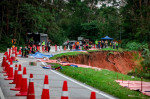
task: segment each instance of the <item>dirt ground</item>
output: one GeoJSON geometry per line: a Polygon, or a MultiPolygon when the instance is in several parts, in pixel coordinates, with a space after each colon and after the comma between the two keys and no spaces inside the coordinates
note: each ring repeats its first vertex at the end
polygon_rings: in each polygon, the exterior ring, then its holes
{"type": "Polygon", "coordinates": [[[61,60],[64,61],[72,63],[81,64],[89,65],[95,67],[97,67],[110,70],[112,71],[119,72],[123,74],[127,74],[129,71],[134,70],[134,69],[136,66],[136,61],[132,60],[134,59],[134,55],[132,54],[141,54],[137,52],[131,52],[127,51],[120,53],[122,52],[114,52],[106,51],[102,51],[100,52],[93,52],[88,55],[76,55],[78,56],[61,57],[61,60]]]}

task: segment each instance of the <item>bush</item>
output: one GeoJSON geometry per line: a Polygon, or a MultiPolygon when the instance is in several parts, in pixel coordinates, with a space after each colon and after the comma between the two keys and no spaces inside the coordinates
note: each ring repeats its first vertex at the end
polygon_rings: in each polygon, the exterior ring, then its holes
{"type": "Polygon", "coordinates": [[[126,45],[126,49],[131,50],[137,50],[135,51],[140,50],[141,50],[145,48],[148,48],[148,44],[143,42],[144,43],[132,42],[128,42],[126,45]]]}
{"type": "MultiPolygon", "coordinates": [[[[137,67],[134,71],[132,71],[129,73],[127,74],[132,75],[145,78],[146,79],[150,79],[150,53],[149,49],[144,48],[142,52],[142,56],[144,60],[140,63],[142,66],[142,68],[137,67]]],[[[134,56],[135,58],[137,57],[135,56],[134,56]]]]}

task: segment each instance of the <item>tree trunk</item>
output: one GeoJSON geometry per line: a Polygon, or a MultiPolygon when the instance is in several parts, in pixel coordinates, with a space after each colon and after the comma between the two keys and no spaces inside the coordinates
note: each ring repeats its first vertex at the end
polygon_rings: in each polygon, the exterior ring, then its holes
{"type": "Polygon", "coordinates": [[[9,26],[8,23],[9,25],[8,13],[8,9],[7,7],[7,11],[6,20],[6,25],[7,23],[6,28],[6,34],[8,35],[9,26]]]}
{"type": "MultiPolygon", "coordinates": [[[[18,21],[18,12],[19,2],[17,6],[16,17],[16,24],[18,21]]],[[[14,38],[18,38],[16,37],[17,35],[16,30],[17,32],[17,26],[15,26],[14,34],[14,38]]]]}
{"type": "Polygon", "coordinates": [[[3,29],[3,20],[4,10],[2,6],[2,21],[1,19],[2,24],[0,34],[0,41],[1,41],[3,29]]]}
{"type": "Polygon", "coordinates": [[[149,32],[148,43],[148,48],[150,51],[150,34],[149,32]]]}

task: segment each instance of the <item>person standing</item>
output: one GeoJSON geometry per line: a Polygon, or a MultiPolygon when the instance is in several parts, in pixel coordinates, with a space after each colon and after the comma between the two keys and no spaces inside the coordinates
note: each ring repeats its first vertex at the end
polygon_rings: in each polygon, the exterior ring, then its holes
{"type": "Polygon", "coordinates": [[[109,47],[108,46],[108,41],[106,39],[105,44],[105,48],[109,47]]]}
{"type": "Polygon", "coordinates": [[[77,41],[76,44],[76,50],[80,49],[79,48],[79,41],[77,41]]]}
{"type": "Polygon", "coordinates": [[[104,41],[102,39],[102,43],[100,44],[102,44],[102,48],[104,48],[104,41]]]}
{"type": "Polygon", "coordinates": [[[30,39],[30,47],[33,47],[34,41],[32,36],[30,39]]]}
{"type": "Polygon", "coordinates": [[[50,50],[50,40],[48,40],[47,42],[48,54],[50,50]]]}
{"type": "Polygon", "coordinates": [[[98,47],[100,50],[101,41],[98,41],[98,47]]]}
{"type": "Polygon", "coordinates": [[[98,40],[95,41],[96,48],[98,48],[98,40]]]}
{"type": "Polygon", "coordinates": [[[42,45],[42,51],[45,52],[45,40],[43,40],[42,45]]]}
{"type": "Polygon", "coordinates": [[[118,42],[116,40],[116,48],[118,51],[118,42]]]}

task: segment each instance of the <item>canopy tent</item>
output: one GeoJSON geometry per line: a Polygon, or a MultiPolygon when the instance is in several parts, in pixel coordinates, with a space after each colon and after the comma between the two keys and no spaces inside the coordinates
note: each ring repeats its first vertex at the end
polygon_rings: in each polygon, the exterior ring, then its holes
{"type": "Polygon", "coordinates": [[[113,38],[111,38],[107,36],[103,38],[100,39],[105,40],[113,40],[113,38]]]}

